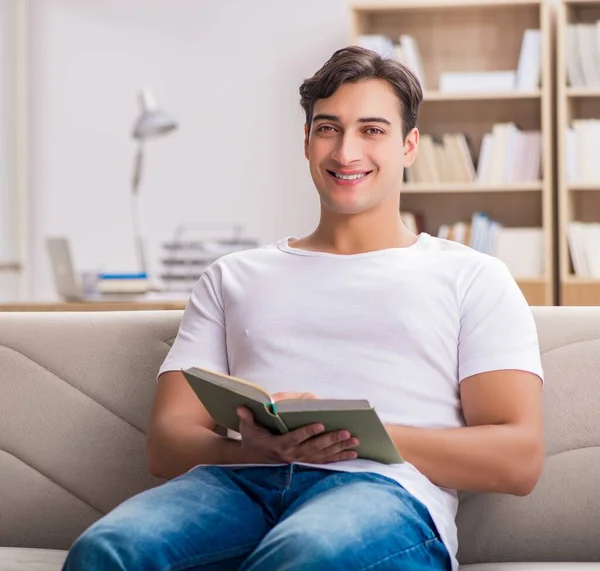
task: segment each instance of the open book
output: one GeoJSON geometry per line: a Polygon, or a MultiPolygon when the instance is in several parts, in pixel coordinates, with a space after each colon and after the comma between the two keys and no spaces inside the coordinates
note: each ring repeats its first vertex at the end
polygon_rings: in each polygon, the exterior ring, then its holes
{"type": "Polygon", "coordinates": [[[244,406],[251,410],[257,423],[265,427],[275,434],[281,434],[309,424],[322,423],[326,432],[346,429],[359,440],[359,445],[354,449],[360,458],[368,459],[388,464],[399,463],[403,461],[375,410],[367,400],[321,399],[291,399],[275,402],[269,393],[260,386],[241,379],[201,368],[193,367],[182,371],[189,384],[216,423],[225,428],[235,431],[239,431],[239,418],[236,412],[237,406],[244,406]]]}

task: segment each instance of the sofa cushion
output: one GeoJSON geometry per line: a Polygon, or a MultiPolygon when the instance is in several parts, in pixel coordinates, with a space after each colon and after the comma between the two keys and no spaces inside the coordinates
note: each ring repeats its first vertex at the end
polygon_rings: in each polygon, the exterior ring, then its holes
{"type": "Polygon", "coordinates": [[[60,550],[43,549],[21,548],[14,548],[0,547],[0,571],[60,571],[65,560],[67,552],[60,550]]]}
{"type": "MultiPolygon", "coordinates": [[[[55,550],[20,548],[6,548],[0,547],[0,571],[61,571],[67,552],[59,550],[55,550]]],[[[461,566],[460,571],[600,571],[600,563],[489,563],[461,566]]]]}

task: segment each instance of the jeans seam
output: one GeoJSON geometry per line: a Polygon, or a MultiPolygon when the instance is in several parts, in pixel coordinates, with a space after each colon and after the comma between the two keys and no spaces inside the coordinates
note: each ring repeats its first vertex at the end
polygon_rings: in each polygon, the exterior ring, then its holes
{"type": "Polygon", "coordinates": [[[385,562],[401,555],[406,554],[418,548],[425,547],[432,543],[439,541],[437,538],[431,538],[410,547],[406,548],[394,553],[387,556],[363,568],[358,571],[368,571],[385,562]]]}
{"type": "Polygon", "coordinates": [[[194,567],[200,564],[206,564],[235,558],[246,553],[250,553],[258,546],[260,542],[253,542],[234,549],[225,550],[217,554],[211,554],[211,556],[196,556],[183,562],[178,562],[177,564],[167,566],[164,571],[183,571],[191,567],[194,567]]]}

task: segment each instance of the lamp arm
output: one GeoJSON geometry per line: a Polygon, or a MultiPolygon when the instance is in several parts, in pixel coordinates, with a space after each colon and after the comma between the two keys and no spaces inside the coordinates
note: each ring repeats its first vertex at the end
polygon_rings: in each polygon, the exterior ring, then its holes
{"type": "Polygon", "coordinates": [[[131,192],[131,201],[132,219],[134,235],[134,239],[139,271],[147,274],[148,270],[147,266],[146,257],[140,219],[139,196],[139,187],[142,175],[143,159],[144,150],[142,141],[141,140],[135,158],[131,192]]]}
{"type": "Polygon", "coordinates": [[[132,192],[134,195],[138,194],[140,185],[143,165],[144,151],[143,140],[140,139],[137,152],[134,161],[134,166],[132,178],[132,192]]]}

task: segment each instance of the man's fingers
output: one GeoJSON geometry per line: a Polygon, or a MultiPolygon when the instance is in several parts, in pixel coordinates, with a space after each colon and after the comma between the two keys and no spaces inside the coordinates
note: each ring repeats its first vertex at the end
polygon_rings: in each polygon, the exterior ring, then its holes
{"type": "Polygon", "coordinates": [[[314,424],[303,427],[297,429],[285,435],[287,441],[286,443],[288,447],[295,447],[310,439],[324,431],[324,426],[321,424],[314,424]]]}
{"type": "Polygon", "coordinates": [[[252,412],[248,409],[246,407],[240,406],[241,407],[237,407],[236,411],[238,416],[242,421],[249,422],[253,422],[254,418],[252,412]]]}

